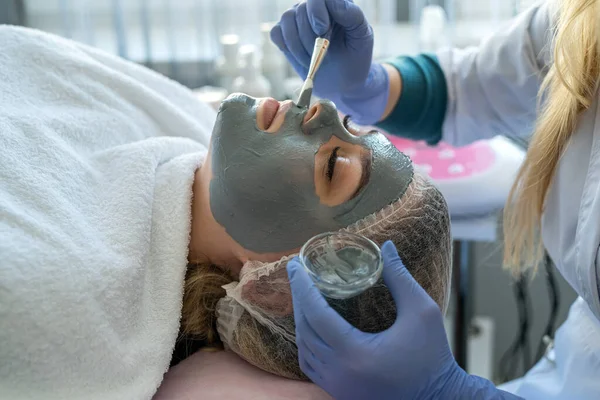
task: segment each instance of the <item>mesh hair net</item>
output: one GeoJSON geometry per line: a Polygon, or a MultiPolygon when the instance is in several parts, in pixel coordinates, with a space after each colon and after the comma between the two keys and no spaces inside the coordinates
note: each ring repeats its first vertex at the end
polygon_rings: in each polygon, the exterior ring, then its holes
{"type": "MultiPolygon", "coordinates": [[[[219,334],[226,347],[250,363],[271,373],[293,379],[306,379],[298,364],[291,290],[286,269],[287,262],[295,255],[291,255],[273,263],[251,261],[245,264],[240,274],[240,281],[225,285],[226,296],[219,301],[217,308],[217,326],[219,334]]],[[[381,210],[344,229],[346,231],[363,235],[381,246],[387,240],[392,240],[408,270],[445,313],[448,304],[451,273],[451,247],[450,224],[446,203],[440,192],[425,178],[416,171],[413,179],[402,198],[381,210]]],[[[328,299],[329,304],[350,323],[364,332],[376,333],[387,329],[394,323],[396,316],[395,302],[381,279],[376,285],[357,296],[342,300],[328,299]]]]}

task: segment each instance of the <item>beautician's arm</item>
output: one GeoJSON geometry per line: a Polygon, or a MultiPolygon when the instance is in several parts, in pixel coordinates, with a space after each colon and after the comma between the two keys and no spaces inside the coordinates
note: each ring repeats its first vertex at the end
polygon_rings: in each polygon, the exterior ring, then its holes
{"type": "Polygon", "coordinates": [[[402,79],[400,74],[398,70],[391,65],[383,63],[383,66],[388,76],[389,82],[389,88],[388,101],[384,113],[381,118],[382,121],[388,118],[394,109],[395,109],[400,97],[402,89],[402,79]]]}
{"type": "Polygon", "coordinates": [[[550,63],[553,12],[552,7],[553,2],[543,2],[520,15],[507,26],[482,42],[481,46],[464,49],[444,49],[434,55],[421,55],[414,57],[397,57],[384,66],[389,78],[390,92],[383,117],[377,125],[392,134],[433,143],[442,140],[454,145],[464,145],[476,140],[490,138],[497,135],[523,136],[531,133],[537,114],[537,95],[550,63]]]}
{"type": "Polygon", "coordinates": [[[320,97],[333,100],[341,111],[352,116],[354,121],[363,125],[377,125],[392,134],[435,144],[442,139],[450,144],[461,145],[502,134],[515,135],[529,135],[536,117],[537,94],[549,63],[552,18],[551,5],[555,2],[543,2],[518,17],[508,26],[484,41],[481,46],[463,50],[451,49],[439,51],[435,56],[423,54],[415,57],[399,57],[382,64],[372,61],[374,37],[373,31],[360,8],[348,0],[307,0],[284,14],[271,33],[272,39],[303,79],[306,75],[314,42],[317,36],[330,35],[330,50],[316,76],[314,93],[320,97]]]}
{"type": "Polygon", "coordinates": [[[448,99],[446,79],[437,59],[434,55],[423,54],[413,57],[399,57],[382,64],[388,76],[389,86],[388,102],[380,122],[375,125],[392,134],[416,140],[424,140],[431,144],[437,143],[442,138],[442,127],[445,119],[448,99]]]}

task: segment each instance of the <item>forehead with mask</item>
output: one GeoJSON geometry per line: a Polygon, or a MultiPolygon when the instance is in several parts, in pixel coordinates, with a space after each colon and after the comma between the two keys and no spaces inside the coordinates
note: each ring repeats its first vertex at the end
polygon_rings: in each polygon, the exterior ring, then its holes
{"type": "MultiPolygon", "coordinates": [[[[256,254],[278,253],[287,255],[275,263],[253,258],[244,264],[238,280],[225,285],[216,306],[217,327],[220,338],[226,347],[260,369],[289,378],[305,379],[298,366],[291,293],[286,268],[287,260],[311,237],[322,232],[344,230],[364,235],[380,245],[387,240],[393,241],[408,269],[443,310],[447,308],[450,278],[450,229],[446,203],[438,190],[413,169],[412,162],[377,131],[363,134],[342,121],[332,103],[323,101],[308,109],[301,109],[287,102],[269,111],[265,102],[242,95],[233,95],[222,104],[212,138],[211,153],[210,207],[214,218],[238,244],[256,254]]],[[[394,301],[381,280],[374,287],[351,299],[330,301],[331,306],[356,327],[366,332],[380,332],[393,324],[396,314],[394,301]]],[[[194,289],[186,284],[182,325],[185,331],[187,317],[204,305],[192,301],[194,289]]]]}

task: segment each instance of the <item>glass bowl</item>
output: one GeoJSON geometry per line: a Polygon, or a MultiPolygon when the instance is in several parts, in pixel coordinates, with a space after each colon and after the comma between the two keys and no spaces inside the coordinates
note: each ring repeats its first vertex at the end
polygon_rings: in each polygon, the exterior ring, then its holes
{"type": "Polygon", "coordinates": [[[383,267],[383,262],[380,249],[374,242],[362,236],[347,232],[327,232],[313,237],[304,244],[300,251],[299,257],[304,267],[315,284],[324,296],[335,299],[346,299],[357,295],[372,286],[380,279],[383,267]]]}

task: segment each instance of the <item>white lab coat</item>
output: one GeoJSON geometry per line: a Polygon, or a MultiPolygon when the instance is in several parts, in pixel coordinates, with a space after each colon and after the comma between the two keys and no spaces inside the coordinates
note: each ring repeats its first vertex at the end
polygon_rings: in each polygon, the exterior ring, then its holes
{"type": "MultiPolygon", "coordinates": [[[[599,294],[600,242],[600,104],[597,100],[582,116],[565,153],[560,162],[548,196],[542,222],[542,235],[545,246],[560,272],[580,296],[572,306],[567,320],[557,331],[554,350],[521,379],[505,387],[510,391],[529,400],[572,399],[600,399],[600,298],[599,294]]],[[[557,4],[551,1],[534,7],[517,18],[510,26],[485,40],[480,47],[464,50],[450,49],[439,51],[438,56],[447,81],[449,96],[448,110],[443,129],[443,140],[457,146],[501,134],[526,136],[531,134],[536,115],[536,96],[551,58],[551,30],[557,4]]]]}

